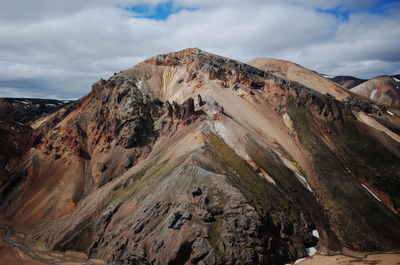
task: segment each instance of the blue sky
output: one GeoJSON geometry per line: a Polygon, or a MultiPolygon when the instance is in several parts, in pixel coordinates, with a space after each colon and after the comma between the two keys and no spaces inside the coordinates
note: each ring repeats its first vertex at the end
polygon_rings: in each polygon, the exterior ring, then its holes
{"type": "MultiPolygon", "coordinates": [[[[383,15],[389,11],[391,7],[390,4],[399,3],[399,0],[379,0],[375,1],[370,1],[370,3],[365,6],[354,7],[351,3],[341,3],[330,8],[323,8],[317,7],[314,11],[323,13],[330,14],[334,16],[339,20],[343,21],[347,21],[351,13],[364,12],[383,15]]],[[[166,1],[155,4],[151,4],[145,3],[124,7],[124,9],[133,13],[135,17],[152,19],[159,20],[166,20],[169,16],[173,14],[178,13],[183,10],[196,11],[198,8],[189,5],[189,7],[178,6],[171,1],[166,1]]]]}
{"type": "Polygon", "coordinates": [[[353,8],[345,4],[341,4],[332,8],[325,9],[323,8],[315,8],[316,12],[324,13],[329,14],[335,17],[338,21],[343,22],[348,21],[352,13],[369,13],[379,15],[384,15],[391,11],[391,4],[399,3],[399,0],[379,0],[377,1],[373,1],[370,5],[365,7],[353,8]]]}
{"type": "Polygon", "coordinates": [[[170,1],[148,0],[34,0],[3,0],[0,12],[0,97],[8,96],[25,97],[79,98],[90,91],[92,83],[101,78],[107,78],[115,72],[128,68],[152,56],[189,47],[198,47],[204,50],[246,62],[256,57],[269,57],[289,60],[322,73],[333,75],[352,75],[363,78],[369,78],[380,75],[400,73],[400,51],[398,43],[400,38],[400,1],[386,0],[240,0],[178,0],[170,1]]]}
{"type": "MultiPolygon", "coordinates": [[[[157,20],[166,20],[170,16],[183,10],[195,11],[199,8],[193,7],[188,7],[178,6],[171,1],[160,2],[162,3],[153,4],[143,3],[130,6],[122,7],[126,10],[132,12],[134,17],[141,18],[145,18],[157,20]]],[[[333,16],[340,21],[348,21],[351,13],[364,12],[378,14],[383,15],[391,9],[389,5],[400,1],[398,0],[379,0],[373,1],[368,6],[355,8],[353,6],[346,3],[342,3],[336,6],[329,8],[323,8],[317,7],[314,11],[329,14],[333,16]]]]}
{"type": "Polygon", "coordinates": [[[146,4],[142,4],[125,7],[123,8],[126,10],[133,13],[133,16],[137,18],[144,18],[158,20],[165,20],[170,16],[174,14],[184,10],[191,11],[195,11],[196,9],[197,8],[178,7],[174,6],[173,2],[172,1],[169,1],[165,2],[159,3],[155,5],[146,4]]]}

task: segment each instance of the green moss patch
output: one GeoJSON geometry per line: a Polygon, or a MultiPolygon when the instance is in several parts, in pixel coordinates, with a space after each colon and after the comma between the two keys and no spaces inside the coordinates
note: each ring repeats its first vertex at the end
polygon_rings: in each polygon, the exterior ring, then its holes
{"type": "Polygon", "coordinates": [[[217,216],[215,217],[216,221],[212,223],[211,223],[208,229],[208,239],[211,245],[214,250],[217,257],[222,257],[223,255],[220,249],[219,248],[219,236],[221,232],[220,230],[222,226],[222,220],[221,216],[217,216]]]}
{"type": "Polygon", "coordinates": [[[223,165],[228,173],[229,180],[248,198],[253,206],[259,209],[263,209],[266,207],[285,208],[289,201],[271,184],[257,174],[246,162],[219,137],[211,133],[206,135],[209,146],[215,153],[213,159],[219,165],[223,165]]]}
{"type": "MultiPolygon", "coordinates": [[[[355,244],[366,250],[393,249],[400,249],[400,220],[380,203],[373,199],[347,171],[344,163],[352,165],[353,170],[363,171],[367,164],[356,161],[369,161],[377,158],[379,162],[370,163],[383,163],[382,158],[370,157],[369,152],[375,152],[372,139],[365,137],[349,123],[353,121],[345,121],[341,124],[329,123],[321,124],[328,128],[334,126],[333,130],[342,133],[336,139],[334,135],[328,135],[330,141],[335,144],[335,151],[328,146],[327,141],[319,132],[317,119],[305,108],[297,105],[294,99],[288,99],[288,113],[292,120],[300,142],[309,152],[313,158],[313,165],[318,175],[318,183],[323,190],[322,199],[336,231],[340,236],[344,245],[352,249],[355,244]],[[350,163],[343,161],[343,157],[348,158],[350,163]],[[339,142],[342,138],[345,142],[339,142]]],[[[381,150],[377,152],[384,157],[392,156],[388,150],[381,150]]]]}

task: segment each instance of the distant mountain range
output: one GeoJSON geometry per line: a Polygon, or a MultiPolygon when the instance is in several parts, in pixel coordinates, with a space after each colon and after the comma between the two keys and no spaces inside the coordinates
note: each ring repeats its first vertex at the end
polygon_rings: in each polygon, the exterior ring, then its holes
{"type": "Polygon", "coordinates": [[[40,99],[32,98],[0,98],[0,120],[13,121],[15,122],[26,123],[36,120],[39,118],[55,112],[73,101],[69,100],[40,99]]]}
{"type": "Polygon", "coordinates": [[[353,92],[359,95],[369,98],[375,102],[396,107],[400,107],[400,75],[395,75],[393,76],[381,76],[373,78],[369,80],[359,79],[354,77],[348,76],[337,76],[329,79],[349,89],[353,92]]]}

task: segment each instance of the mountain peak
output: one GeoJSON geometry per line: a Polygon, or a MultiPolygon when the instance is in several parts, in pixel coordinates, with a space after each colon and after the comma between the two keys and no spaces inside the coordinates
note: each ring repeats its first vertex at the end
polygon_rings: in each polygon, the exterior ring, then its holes
{"type": "Polygon", "coordinates": [[[400,140],[397,123],[400,112],[374,104],[347,91],[312,71],[289,62],[260,59],[253,66],[194,48],[153,57],[108,79],[94,83],[92,92],[87,96],[32,124],[37,129],[2,121],[0,131],[6,150],[0,149],[0,211],[9,222],[28,229],[27,242],[35,242],[55,251],[80,251],[93,258],[124,264],[146,259],[152,264],[264,265],[292,263],[315,252],[315,247],[335,251],[347,248],[362,251],[387,251],[400,249],[399,189],[400,179],[395,177],[400,171],[400,140]]]}

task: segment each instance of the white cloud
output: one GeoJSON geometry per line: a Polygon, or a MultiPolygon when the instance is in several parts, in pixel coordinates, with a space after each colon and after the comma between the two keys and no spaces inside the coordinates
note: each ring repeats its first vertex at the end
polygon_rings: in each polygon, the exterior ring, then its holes
{"type": "Polygon", "coordinates": [[[239,0],[221,1],[197,0],[175,0],[175,6],[198,7],[196,11],[184,11],[171,15],[165,22],[141,18],[135,18],[128,12],[118,7],[141,3],[157,4],[159,0],[134,0],[68,1],[48,0],[24,1],[23,7],[16,1],[5,0],[0,11],[0,96],[11,95],[10,89],[14,89],[21,96],[25,90],[27,96],[34,94],[42,96],[79,97],[89,92],[91,84],[96,80],[110,76],[114,72],[130,67],[151,56],[188,47],[197,47],[215,53],[245,61],[261,56],[287,59],[304,65],[315,70],[329,74],[342,74],[369,77],[386,73],[391,74],[400,72],[400,52],[397,47],[400,38],[399,17],[393,10],[384,16],[365,12],[351,13],[349,21],[341,23],[332,15],[316,12],[314,8],[332,8],[345,5],[348,10],[371,7],[373,1],[359,1],[275,0],[266,1],[256,0],[244,2],[239,0]],[[27,83],[24,87],[18,86],[25,81],[37,80],[34,93],[27,83]],[[22,80],[12,87],[3,85],[1,80],[22,80]],[[43,91],[38,91],[39,84],[43,84],[43,91]]]}

